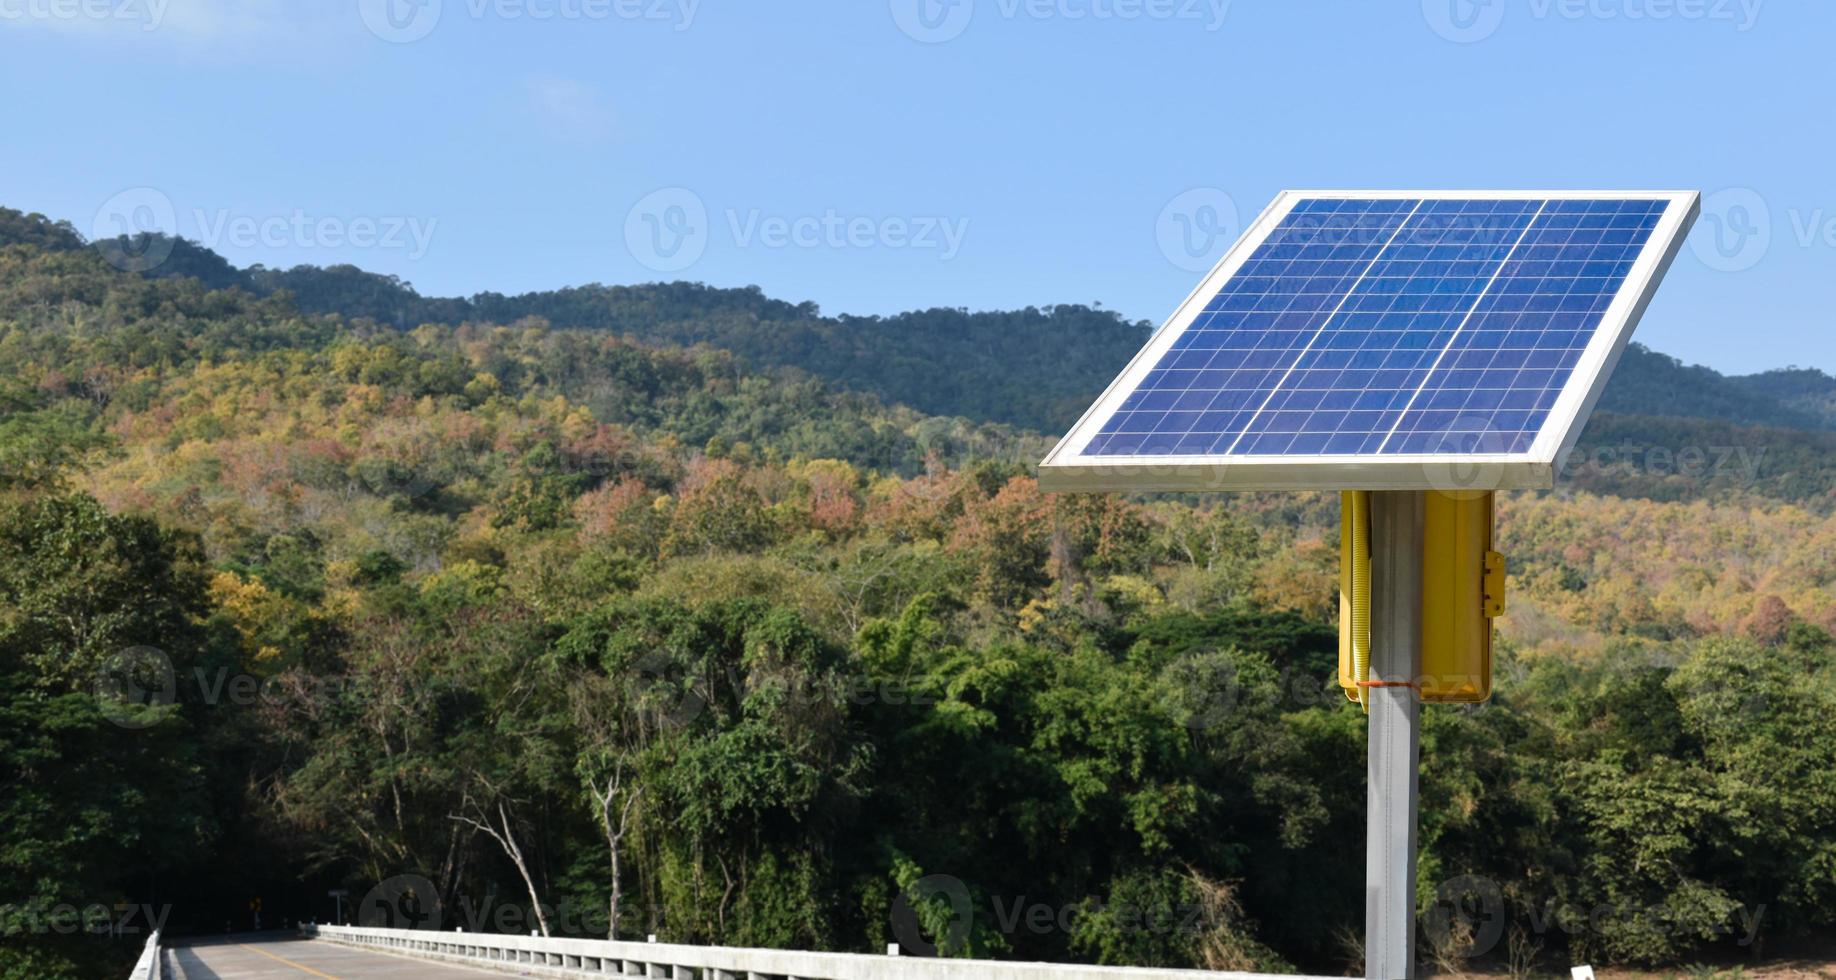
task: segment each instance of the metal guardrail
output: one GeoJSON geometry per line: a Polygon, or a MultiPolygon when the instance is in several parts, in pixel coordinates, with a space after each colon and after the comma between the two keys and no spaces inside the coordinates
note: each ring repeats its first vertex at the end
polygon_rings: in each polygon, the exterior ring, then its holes
{"type": "Polygon", "coordinates": [[[154,931],[149,937],[140,957],[130,975],[130,980],[162,980],[164,973],[162,966],[162,954],[159,931],[154,931]]]}
{"type": "Polygon", "coordinates": [[[633,976],[679,980],[1202,980],[1310,980],[1297,977],[1276,978],[1257,974],[905,957],[592,940],[331,926],[301,926],[303,936],[361,948],[530,975],[570,978],[585,976],[633,976]]]}

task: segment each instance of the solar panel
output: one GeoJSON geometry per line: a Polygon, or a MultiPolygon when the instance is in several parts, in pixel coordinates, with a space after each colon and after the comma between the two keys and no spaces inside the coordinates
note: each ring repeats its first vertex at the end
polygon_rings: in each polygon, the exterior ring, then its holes
{"type": "Polygon", "coordinates": [[[1558,454],[1569,448],[1699,206],[1695,193],[1512,192],[1284,193],[1275,201],[1040,467],[1042,484],[1054,489],[1388,488],[1549,486],[1558,454]]]}

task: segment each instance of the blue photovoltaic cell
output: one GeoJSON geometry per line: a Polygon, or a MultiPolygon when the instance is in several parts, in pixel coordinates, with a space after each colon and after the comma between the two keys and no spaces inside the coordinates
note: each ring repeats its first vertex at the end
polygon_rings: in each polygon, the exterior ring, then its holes
{"type": "Polygon", "coordinates": [[[1666,207],[1664,200],[1363,200],[1319,198],[1300,201],[1206,306],[1085,448],[1085,455],[1323,455],[1517,453],[1527,451],[1666,207]]]}

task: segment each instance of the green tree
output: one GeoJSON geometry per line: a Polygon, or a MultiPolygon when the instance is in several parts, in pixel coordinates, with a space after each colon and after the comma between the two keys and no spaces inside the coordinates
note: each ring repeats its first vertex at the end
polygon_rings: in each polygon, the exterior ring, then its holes
{"type": "Polygon", "coordinates": [[[96,931],[115,917],[117,903],[158,907],[153,876],[194,859],[213,832],[204,786],[203,754],[187,715],[197,693],[181,684],[195,666],[207,663],[207,639],[196,623],[205,605],[194,542],[141,518],[113,517],[85,495],[0,498],[0,828],[0,896],[0,976],[84,977],[118,968],[123,949],[110,946],[96,931]],[[102,920],[65,918],[60,910],[104,909],[102,920]]]}

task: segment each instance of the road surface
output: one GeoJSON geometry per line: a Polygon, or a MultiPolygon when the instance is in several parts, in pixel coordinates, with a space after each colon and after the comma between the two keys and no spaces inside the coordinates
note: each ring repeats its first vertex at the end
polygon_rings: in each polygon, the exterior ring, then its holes
{"type": "Polygon", "coordinates": [[[199,941],[191,945],[179,945],[171,951],[178,980],[307,980],[370,980],[377,977],[392,980],[477,980],[482,977],[504,978],[506,974],[351,948],[329,943],[268,934],[199,941]]]}

